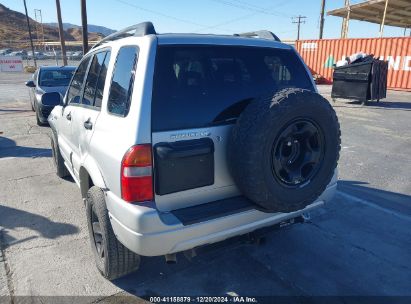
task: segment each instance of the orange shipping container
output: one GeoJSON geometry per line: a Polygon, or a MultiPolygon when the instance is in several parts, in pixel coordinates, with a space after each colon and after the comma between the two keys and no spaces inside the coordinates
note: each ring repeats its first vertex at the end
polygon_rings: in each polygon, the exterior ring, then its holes
{"type": "Polygon", "coordinates": [[[354,39],[334,39],[312,40],[301,40],[296,42],[296,48],[313,74],[323,78],[323,82],[328,83],[332,82],[333,65],[338,61],[357,52],[363,52],[369,54],[374,54],[374,56],[389,62],[388,80],[388,88],[393,89],[411,91],[411,37],[395,37],[391,38],[376,38],[354,39]]]}

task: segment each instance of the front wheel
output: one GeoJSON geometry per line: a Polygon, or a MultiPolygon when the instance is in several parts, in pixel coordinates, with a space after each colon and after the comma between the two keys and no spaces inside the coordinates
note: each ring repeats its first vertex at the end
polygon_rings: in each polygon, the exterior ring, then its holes
{"type": "Polygon", "coordinates": [[[36,112],[35,110],[36,116],[36,122],[38,126],[43,126],[46,124],[42,122],[39,116],[38,109],[36,112]]]}
{"type": "Polygon", "coordinates": [[[58,146],[52,135],[51,140],[51,144],[53,160],[56,171],[57,176],[63,178],[69,175],[70,174],[66,167],[65,168],[64,160],[61,154],[58,146]]]}
{"type": "Polygon", "coordinates": [[[130,273],[138,269],[140,264],[140,256],[132,252],[117,240],[111,225],[105,202],[104,193],[100,188],[94,186],[87,191],[86,208],[89,235],[91,242],[92,250],[94,255],[97,268],[103,276],[109,280],[113,280],[130,273]]]}

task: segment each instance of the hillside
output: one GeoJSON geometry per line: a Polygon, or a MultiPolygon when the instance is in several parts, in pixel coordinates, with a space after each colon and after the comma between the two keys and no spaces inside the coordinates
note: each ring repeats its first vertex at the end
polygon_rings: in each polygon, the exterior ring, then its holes
{"type": "MultiPolygon", "coordinates": [[[[70,36],[74,38],[74,40],[78,40],[78,41],[82,40],[82,31],[80,27],[76,28],[70,28],[65,31],[70,35],[70,36]]],[[[91,41],[98,41],[105,37],[104,35],[99,33],[89,32],[88,35],[88,40],[91,41]]]]}
{"type": "MultiPolygon", "coordinates": [[[[0,5],[0,48],[5,48],[5,47],[18,49],[23,48],[28,48],[29,44],[29,34],[28,34],[26,18],[25,14],[12,10],[1,4],[0,5]]],[[[54,26],[43,24],[44,36],[45,41],[59,41],[59,36],[58,29],[54,26]]],[[[66,41],[82,40],[81,28],[77,28],[75,29],[70,29],[64,32],[64,36],[66,41]]],[[[34,43],[37,39],[37,33],[36,28],[39,24],[34,20],[30,18],[30,24],[34,43]]],[[[106,35],[97,33],[89,32],[89,40],[94,41],[99,40],[106,35]]]]}
{"type": "MultiPolygon", "coordinates": [[[[100,33],[104,35],[105,36],[107,36],[117,31],[114,30],[103,26],[94,25],[92,24],[88,24],[88,28],[89,32],[100,33]]],[[[77,28],[82,28],[78,25],[69,23],[63,23],[63,29],[65,30],[77,28]]],[[[57,27],[58,27],[58,24],[56,23],[44,23],[50,26],[57,27]]]]}

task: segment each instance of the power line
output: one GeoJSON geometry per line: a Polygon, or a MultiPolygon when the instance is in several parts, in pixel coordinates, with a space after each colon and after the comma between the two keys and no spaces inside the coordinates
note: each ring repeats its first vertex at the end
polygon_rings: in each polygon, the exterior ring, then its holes
{"type": "MultiPolygon", "coordinates": [[[[253,13],[238,17],[218,24],[212,25],[207,25],[201,24],[188,20],[180,18],[165,14],[161,12],[145,8],[137,5],[133,3],[128,2],[124,0],[116,0],[116,1],[134,8],[140,10],[153,14],[177,21],[188,24],[195,25],[200,28],[194,31],[195,32],[203,31],[210,29],[218,28],[224,31],[231,33],[236,32],[233,30],[226,29],[221,26],[239,21],[253,16],[259,14],[266,14],[273,15],[277,16],[282,14],[284,17],[288,18],[290,17],[280,12],[276,13],[271,13],[266,10],[271,10],[271,6],[270,8],[257,7],[256,5],[247,4],[251,7],[244,6],[247,5],[245,1],[237,1],[246,5],[240,5],[230,2],[226,0],[212,0],[210,1],[220,2],[226,5],[233,6],[244,9],[248,11],[253,11],[253,13]]],[[[286,4],[290,0],[286,0],[279,3],[274,7],[277,7],[286,4]]]]}
{"type": "MultiPolygon", "coordinates": [[[[230,20],[219,23],[215,25],[209,26],[202,28],[196,30],[195,32],[197,32],[211,29],[220,27],[221,26],[237,22],[254,16],[260,14],[260,12],[252,12],[254,13],[244,15],[230,20]]],[[[286,2],[285,0],[284,2],[277,5],[275,6],[277,7],[282,4],[286,2]]],[[[266,8],[267,10],[271,8],[270,6],[270,8],[266,8]]],[[[213,1],[215,0],[211,0],[213,1]]]]}
{"type": "Polygon", "coordinates": [[[196,30],[195,32],[197,32],[211,29],[218,28],[221,26],[222,26],[240,21],[247,18],[257,15],[259,13],[252,13],[250,14],[244,15],[240,17],[235,18],[221,23],[214,25],[201,28],[196,30]]]}
{"type": "MultiPolygon", "coordinates": [[[[264,8],[249,4],[249,5],[259,9],[259,10],[260,11],[254,11],[253,13],[244,15],[218,24],[201,28],[196,30],[195,32],[197,32],[211,29],[220,27],[220,26],[229,24],[237,22],[254,16],[262,13],[260,10],[262,10],[266,11],[271,9],[273,7],[265,8],[264,8]]],[[[287,0],[276,4],[275,8],[276,7],[280,6],[288,2],[290,0],[287,0]]],[[[225,2],[224,2],[220,2],[227,5],[231,5],[225,2]]],[[[243,3],[247,3],[243,1],[238,1],[237,2],[243,3]]],[[[219,2],[221,1],[216,0],[210,0],[212,1],[219,2]]]]}
{"type": "Polygon", "coordinates": [[[239,3],[252,7],[259,9],[262,9],[262,7],[246,2],[247,1],[236,0],[237,3],[239,3]]]}
{"type": "Polygon", "coordinates": [[[304,19],[308,18],[305,16],[299,15],[297,16],[292,18],[292,23],[297,24],[298,29],[297,34],[297,40],[300,40],[300,28],[301,24],[305,23],[304,19]]]}
{"type": "MultiPolygon", "coordinates": [[[[206,25],[197,23],[192,21],[179,18],[156,11],[139,6],[134,4],[135,3],[130,3],[126,1],[122,0],[116,0],[116,1],[134,8],[140,10],[153,14],[164,17],[170,19],[180,22],[188,24],[195,25],[202,28],[205,27],[209,27],[206,25]]],[[[233,31],[221,28],[220,29],[231,33],[233,31]]]]}
{"type": "MultiPolygon", "coordinates": [[[[254,16],[260,14],[260,12],[252,12],[254,13],[244,15],[230,20],[219,23],[215,25],[209,26],[196,30],[195,32],[211,29],[220,27],[220,26],[229,24],[249,18],[254,16]]],[[[267,8],[260,8],[263,9],[269,10],[271,7],[267,8]]],[[[278,5],[281,5],[282,3],[279,4],[275,6],[278,7],[278,5]]],[[[285,3],[286,1],[282,2],[285,3]]],[[[215,0],[211,0],[213,1],[215,0]]]]}
{"type": "MultiPolygon", "coordinates": [[[[276,16],[278,17],[289,18],[290,16],[285,14],[281,12],[269,11],[267,9],[253,5],[247,4],[242,4],[240,3],[245,3],[244,1],[240,1],[234,2],[227,0],[212,0],[212,1],[227,5],[228,6],[234,7],[245,10],[249,11],[253,11],[257,13],[276,16]]],[[[276,5],[276,7],[287,2],[288,2],[288,0],[276,5]]]]}

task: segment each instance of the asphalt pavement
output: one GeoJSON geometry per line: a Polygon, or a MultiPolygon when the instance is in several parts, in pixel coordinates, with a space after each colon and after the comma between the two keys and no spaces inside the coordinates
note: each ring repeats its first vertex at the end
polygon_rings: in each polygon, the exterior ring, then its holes
{"type": "MultiPolygon", "coordinates": [[[[216,295],[265,296],[281,295],[318,296],[411,296],[411,93],[390,91],[386,100],[366,106],[341,100],[332,103],[338,115],[342,130],[342,149],[339,164],[339,178],[338,193],[332,202],[313,213],[310,222],[291,226],[269,233],[264,244],[259,245],[249,244],[241,240],[228,241],[199,250],[200,254],[190,261],[179,255],[177,265],[165,265],[163,257],[143,258],[140,271],[111,283],[100,276],[94,264],[89,242],[84,208],[78,188],[72,180],[59,179],[54,173],[48,127],[38,127],[28,101],[28,93],[23,83],[28,74],[0,73],[0,295],[16,299],[22,296],[38,296],[41,300],[48,296],[83,296],[84,302],[115,301],[120,296],[134,295],[137,302],[148,296],[216,295]]],[[[318,90],[330,100],[330,87],[322,85],[318,90]]]]}

